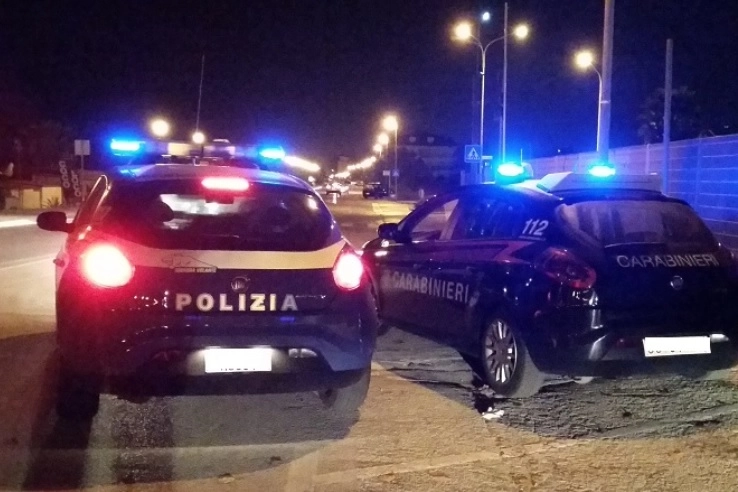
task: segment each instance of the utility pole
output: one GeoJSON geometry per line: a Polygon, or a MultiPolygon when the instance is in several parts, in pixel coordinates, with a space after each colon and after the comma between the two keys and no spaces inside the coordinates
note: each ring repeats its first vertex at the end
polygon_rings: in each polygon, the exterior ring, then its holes
{"type": "Polygon", "coordinates": [[[508,67],[508,49],[509,27],[509,5],[506,1],[504,5],[504,28],[503,37],[504,35],[503,62],[502,101],[501,136],[501,163],[506,163],[506,146],[507,124],[507,97],[508,67]]]}
{"type": "Polygon", "coordinates": [[[667,39],[666,46],[665,73],[665,84],[663,126],[662,188],[662,192],[666,193],[668,188],[670,159],[671,121],[672,109],[673,75],[673,39],[667,39]]]}
{"type": "Polygon", "coordinates": [[[597,147],[600,161],[604,163],[609,162],[609,144],[611,113],[612,66],[613,50],[614,26],[614,12],[615,0],[604,0],[605,8],[604,19],[603,42],[602,85],[600,103],[600,118],[599,122],[597,147]]]}

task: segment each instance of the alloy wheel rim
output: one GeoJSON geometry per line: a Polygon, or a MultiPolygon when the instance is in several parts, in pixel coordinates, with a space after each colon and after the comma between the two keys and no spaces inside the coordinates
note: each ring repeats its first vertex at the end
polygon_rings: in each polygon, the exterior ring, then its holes
{"type": "Polygon", "coordinates": [[[510,381],[516,368],[517,358],[517,345],[510,328],[508,324],[501,320],[494,320],[487,331],[485,338],[484,351],[485,349],[485,362],[489,373],[495,382],[499,384],[505,384],[510,381]]]}

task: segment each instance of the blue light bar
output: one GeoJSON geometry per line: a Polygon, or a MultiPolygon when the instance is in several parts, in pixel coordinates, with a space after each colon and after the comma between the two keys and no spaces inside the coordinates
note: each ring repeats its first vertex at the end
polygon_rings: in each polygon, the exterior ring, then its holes
{"type": "Polygon", "coordinates": [[[112,139],[110,144],[110,148],[113,152],[124,153],[136,153],[142,150],[144,142],[140,141],[118,140],[112,139]]]}
{"type": "Polygon", "coordinates": [[[268,159],[279,160],[284,158],[286,154],[284,150],[280,147],[275,147],[273,148],[264,148],[259,151],[259,155],[264,158],[268,159]]]}
{"type": "Polygon", "coordinates": [[[599,163],[591,166],[588,171],[590,175],[600,178],[605,178],[610,177],[616,174],[616,170],[612,165],[599,163]]]}
{"type": "Polygon", "coordinates": [[[513,178],[512,177],[520,177],[525,171],[524,167],[522,165],[515,163],[505,163],[497,166],[497,173],[501,176],[513,178]]]}

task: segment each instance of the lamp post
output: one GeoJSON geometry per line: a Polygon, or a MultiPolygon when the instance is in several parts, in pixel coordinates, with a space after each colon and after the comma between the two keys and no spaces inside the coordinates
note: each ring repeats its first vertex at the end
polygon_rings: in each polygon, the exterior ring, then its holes
{"type": "Polygon", "coordinates": [[[602,130],[603,88],[603,80],[601,72],[597,68],[595,64],[595,58],[593,52],[588,50],[583,50],[576,53],[574,60],[577,67],[583,70],[591,69],[597,74],[599,82],[598,97],[598,108],[597,131],[597,144],[596,149],[598,153],[601,152],[602,140],[601,138],[602,130]]]}
{"type": "Polygon", "coordinates": [[[383,120],[382,125],[385,131],[390,132],[394,132],[394,141],[395,145],[394,154],[394,167],[393,174],[395,178],[394,194],[397,195],[398,189],[398,175],[397,177],[398,169],[398,135],[399,123],[397,117],[393,115],[387,115],[383,120]]]}
{"type": "MultiPolygon", "coordinates": [[[[507,67],[508,63],[507,56],[507,42],[510,35],[508,28],[508,6],[506,2],[505,7],[505,25],[503,35],[484,44],[478,37],[474,36],[471,22],[462,22],[456,25],[454,29],[454,36],[457,41],[466,42],[472,41],[480,50],[481,56],[480,127],[479,144],[481,149],[482,157],[484,154],[484,117],[485,95],[486,61],[487,52],[490,46],[500,41],[504,41],[503,85],[502,90],[503,96],[502,119],[500,141],[501,139],[502,158],[504,163],[505,155],[506,125],[507,107],[507,67]]],[[[522,24],[515,27],[512,32],[512,35],[521,40],[526,38],[529,34],[529,29],[527,25],[522,24]]],[[[478,176],[477,180],[481,181],[481,176],[478,176]]]]}

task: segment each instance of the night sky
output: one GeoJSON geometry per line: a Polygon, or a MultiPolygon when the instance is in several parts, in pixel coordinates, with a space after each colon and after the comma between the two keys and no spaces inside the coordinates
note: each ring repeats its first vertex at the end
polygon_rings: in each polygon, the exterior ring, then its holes
{"type": "MultiPolygon", "coordinates": [[[[343,154],[356,159],[368,155],[382,114],[391,110],[401,116],[401,132],[429,132],[449,136],[461,144],[473,142],[478,109],[472,106],[478,49],[451,41],[451,29],[456,19],[475,17],[486,8],[493,12],[493,21],[484,28],[487,39],[501,35],[502,2],[471,0],[292,0],[188,1],[126,0],[67,1],[3,0],[0,7],[0,90],[21,92],[32,101],[41,116],[70,124],[79,136],[93,139],[127,129],[145,131],[147,118],[160,114],[173,120],[177,137],[187,138],[194,128],[201,55],[206,55],[201,127],[209,137],[244,142],[279,141],[295,154],[328,162],[343,154]]],[[[695,91],[707,125],[717,131],[738,123],[738,0],[618,0],[616,4],[612,130],[612,146],[637,144],[637,112],[649,93],[663,84],[665,39],[675,38],[675,86],[687,85],[695,91]]],[[[596,141],[597,75],[578,72],[572,65],[572,54],[580,47],[590,47],[600,53],[603,18],[603,0],[510,0],[511,24],[524,19],[532,28],[530,40],[510,46],[508,149],[537,157],[563,151],[591,151],[596,141]]],[[[488,53],[488,141],[496,140],[495,103],[499,99],[502,52],[501,42],[488,53]]]]}

